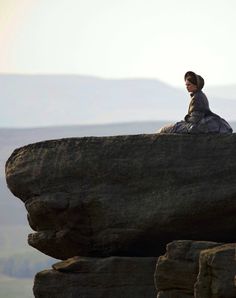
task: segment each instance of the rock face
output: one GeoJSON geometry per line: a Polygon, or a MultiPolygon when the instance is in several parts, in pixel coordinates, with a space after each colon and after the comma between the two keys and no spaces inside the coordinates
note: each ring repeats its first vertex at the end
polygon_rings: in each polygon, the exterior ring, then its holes
{"type": "Polygon", "coordinates": [[[95,257],[118,256],[156,256],[163,252],[166,244],[174,239],[195,239],[232,242],[236,224],[236,135],[167,135],[156,134],[128,136],[78,138],[47,141],[26,146],[15,150],[7,162],[6,167],[7,182],[11,191],[24,202],[29,214],[29,223],[36,233],[29,235],[29,244],[48,255],[60,259],[64,259],[78,255],[95,257]]]}
{"type": "Polygon", "coordinates": [[[180,241],[175,241],[167,245],[167,251],[165,255],[159,257],[156,268],[155,277],[156,286],[158,293],[157,298],[231,298],[236,297],[236,288],[234,284],[234,279],[236,272],[235,250],[236,244],[225,244],[201,241],[197,241],[179,240],[180,241]]]}
{"type": "Polygon", "coordinates": [[[236,243],[228,244],[210,249],[202,251],[200,255],[200,268],[199,273],[195,287],[195,298],[236,298],[236,288],[234,284],[234,280],[236,273],[236,262],[235,257],[236,247],[236,243]]]}
{"type": "Polygon", "coordinates": [[[196,281],[199,270],[199,256],[201,251],[205,249],[221,245],[219,243],[200,241],[180,240],[169,243],[167,246],[166,254],[159,257],[156,268],[155,277],[156,287],[158,291],[158,298],[181,297],[194,297],[194,285],[196,281]]]}
{"type": "Polygon", "coordinates": [[[236,223],[236,135],[167,135],[156,134],[127,136],[78,138],[47,141],[29,145],[15,150],[7,162],[6,167],[7,182],[11,191],[24,202],[27,210],[29,223],[35,233],[29,235],[29,244],[46,254],[65,261],[54,264],[53,269],[40,272],[35,276],[34,293],[36,298],[104,298],[152,298],[156,296],[153,277],[156,257],[162,253],[166,244],[174,239],[191,239],[171,242],[167,247],[167,253],[158,259],[155,276],[155,280],[159,298],[236,298],[234,283],[235,269],[235,245],[217,242],[233,242],[236,223]],[[191,241],[197,239],[208,241],[191,241]]]}
{"type": "Polygon", "coordinates": [[[112,297],[113,298],[156,298],[156,293],[153,280],[153,275],[157,258],[125,257],[92,258],[80,257],[76,257],[65,261],[55,264],[53,270],[46,270],[41,272],[36,275],[33,291],[36,298],[75,298],[79,297],[94,298],[112,297]]]}

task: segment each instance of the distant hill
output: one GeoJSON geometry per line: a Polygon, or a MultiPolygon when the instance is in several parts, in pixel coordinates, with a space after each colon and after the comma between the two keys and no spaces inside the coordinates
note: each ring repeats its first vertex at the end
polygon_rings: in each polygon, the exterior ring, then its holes
{"type": "Polygon", "coordinates": [[[134,121],[173,119],[185,112],[186,108],[187,97],[184,92],[161,82],[157,80],[139,79],[114,80],[102,79],[94,77],[71,75],[0,75],[0,96],[1,100],[0,121],[0,126],[30,127],[41,126],[75,124],[95,124],[134,121]],[[170,102],[173,108],[173,114],[168,118],[168,113],[170,102]]]}
{"type": "MultiPolygon", "coordinates": [[[[0,119],[0,127],[29,127],[62,125],[93,124],[142,121],[157,121],[169,119],[182,119],[187,111],[189,100],[189,96],[185,89],[183,81],[183,88],[179,89],[154,79],[103,79],[95,77],[72,75],[0,75],[0,98],[1,102],[0,119]]],[[[211,88],[206,85],[206,93],[209,94],[210,104],[213,111],[222,115],[222,117],[232,120],[236,120],[236,97],[229,95],[235,94],[233,86],[228,93],[226,88],[222,87],[218,87],[211,88]]]]}

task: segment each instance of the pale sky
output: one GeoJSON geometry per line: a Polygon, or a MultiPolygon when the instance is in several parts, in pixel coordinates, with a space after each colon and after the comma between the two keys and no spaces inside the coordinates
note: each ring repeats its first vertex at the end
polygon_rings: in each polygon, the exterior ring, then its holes
{"type": "Polygon", "coordinates": [[[183,86],[183,74],[188,70],[192,70],[202,75],[207,81],[209,85],[220,85],[236,83],[236,40],[235,36],[236,26],[236,0],[230,0],[114,0],[0,0],[0,73],[43,74],[67,74],[90,75],[107,78],[150,78],[159,79],[174,86],[183,86]]]}

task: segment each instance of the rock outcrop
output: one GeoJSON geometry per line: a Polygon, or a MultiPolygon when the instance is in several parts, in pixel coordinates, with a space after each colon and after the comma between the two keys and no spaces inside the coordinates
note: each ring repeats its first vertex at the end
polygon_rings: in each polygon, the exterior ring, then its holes
{"type": "Polygon", "coordinates": [[[158,293],[157,298],[232,298],[236,297],[236,288],[234,285],[234,277],[236,273],[236,269],[235,252],[236,244],[226,244],[201,241],[178,240],[168,244],[166,254],[158,258],[155,275],[155,282],[158,293]]]}
{"type": "Polygon", "coordinates": [[[232,242],[236,223],[236,156],[236,135],[167,135],[156,134],[148,135],[79,138],[55,140],[32,144],[15,150],[6,164],[7,183],[12,192],[24,202],[29,214],[29,223],[36,233],[29,236],[29,244],[52,257],[64,259],[78,255],[87,256],[155,256],[164,252],[165,244],[175,239],[195,239],[232,242]]]}
{"type": "Polygon", "coordinates": [[[46,270],[39,273],[35,276],[34,291],[35,298],[75,298],[79,297],[94,298],[101,298],[105,297],[110,298],[129,298],[133,297],[138,298],[156,298],[156,293],[153,280],[153,275],[157,258],[133,257],[118,257],[98,258],[76,257],[65,261],[55,264],[52,270],[46,270]]]}
{"type": "MultiPolygon", "coordinates": [[[[219,296],[224,288],[220,278],[224,272],[225,261],[222,255],[232,256],[233,245],[222,248],[222,242],[234,242],[234,237],[236,222],[236,135],[171,135],[154,134],[128,136],[76,138],[47,141],[29,145],[15,150],[6,163],[6,176],[8,185],[11,191],[24,202],[27,210],[29,223],[35,233],[29,235],[28,241],[30,245],[50,256],[64,261],[54,265],[53,269],[41,272],[36,275],[34,288],[35,298],[67,298],[84,297],[89,298],[112,297],[122,298],[139,297],[155,298],[153,277],[156,257],[164,253],[165,245],[175,239],[191,239],[187,241],[175,242],[169,245],[167,255],[159,259],[155,278],[158,291],[158,298],[192,298],[195,292],[196,298],[206,298],[205,293],[212,293],[211,298],[230,298],[234,296],[219,296]],[[191,242],[195,239],[200,239],[208,242],[191,242]],[[198,264],[199,254],[201,262],[199,270],[198,264]],[[214,263],[215,257],[220,263],[214,263]],[[221,270],[216,269],[222,265],[221,270]]],[[[230,271],[227,287],[231,287],[230,293],[235,293],[230,283],[234,268],[229,265],[230,271]]]]}

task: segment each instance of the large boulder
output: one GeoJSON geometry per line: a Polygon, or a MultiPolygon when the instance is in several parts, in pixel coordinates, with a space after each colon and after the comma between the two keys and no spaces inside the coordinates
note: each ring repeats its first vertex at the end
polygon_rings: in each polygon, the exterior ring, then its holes
{"type": "Polygon", "coordinates": [[[144,135],[76,138],[46,141],[29,145],[15,150],[7,162],[6,167],[7,182],[11,191],[24,202],[29,214],[28,218],[31,227],[37,232],[29,236],[29,244],[52,257],[64,259],[78,255],[87,256],[156,256],[163,252],[166,244],[174,239],[197,239],[215,241],[233,242],[236,224],[236,135],[173,135],[152,134],[144,135]]]}
{"type": "Polygon", "coordinates": [[[133,297],[138,298],[156,298],[156,292],[153,280],[153,275],[155,270],[156,258],[140,257],[119,257],[97,258],[75,257],[54,265],[53,269],[40,272],[35,276],[34,291],[35,298],[75,298],[79,297],[94,298],[101,298],[105,297],[110,298],[129,298],[133,297]]]}

